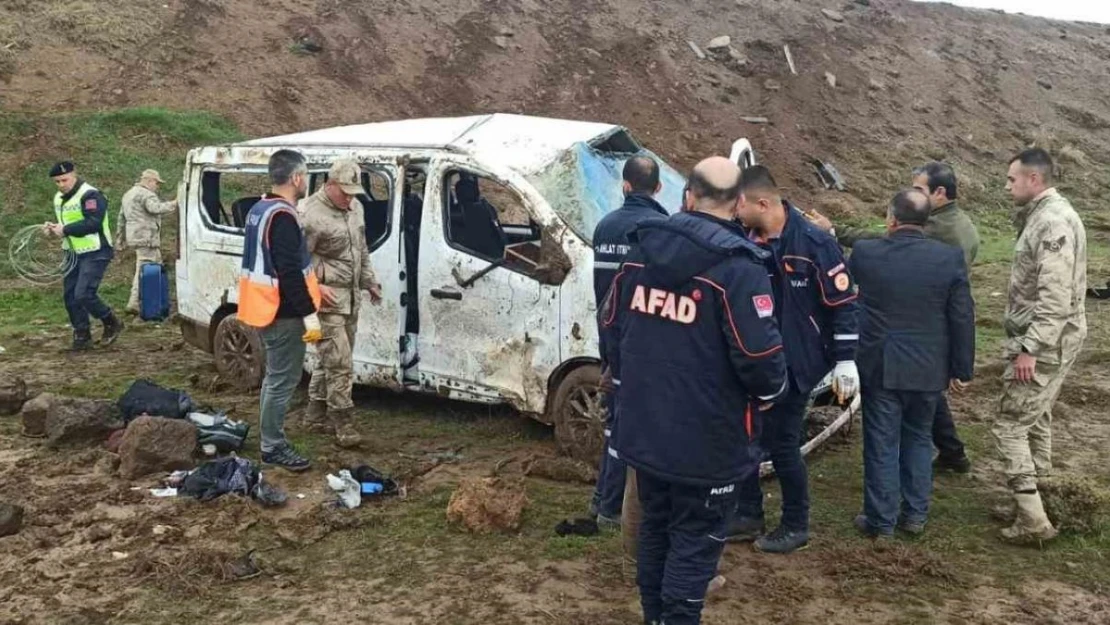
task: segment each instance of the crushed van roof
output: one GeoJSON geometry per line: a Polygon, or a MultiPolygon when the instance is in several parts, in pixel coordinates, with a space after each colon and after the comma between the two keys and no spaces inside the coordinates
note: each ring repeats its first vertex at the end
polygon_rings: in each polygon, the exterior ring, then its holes
{"type": "Polygon", "coordinates": [[[622,129],[617,125],[498,113],[465,117],[413,119],[337,127],[252,140],[234,145],[250,147],[311,146],[336,146],[429,149],[444,149],[492,157],[523,173],[536,172],[579,142],[589,142],[622,129]]]}

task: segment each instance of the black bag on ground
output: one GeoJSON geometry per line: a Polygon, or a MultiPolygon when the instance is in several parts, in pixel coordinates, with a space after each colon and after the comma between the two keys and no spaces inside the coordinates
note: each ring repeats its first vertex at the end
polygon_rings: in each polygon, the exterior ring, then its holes
{"type": "Polygon", "coordinates": [[[129,423],[135,418],[144,414],[151,416],[180,419],[184,418],[187,414],[195,409],[194,404],[189,395],[180,390],[164,388],[150,380],[142,379],[135,381],[117,402],[119,408],[123,415],[125,423],[129,423]]]}
{"type": "Polygon", "coordinates": [[[380,494],[384,496],[396,495],[399,491],[399,486],[396,481],[382,472],[368,465],[360,465],[349,470],[353,478],[361,484],[366,483],[378,483],[382,484],[382,490],[380,494]]]}

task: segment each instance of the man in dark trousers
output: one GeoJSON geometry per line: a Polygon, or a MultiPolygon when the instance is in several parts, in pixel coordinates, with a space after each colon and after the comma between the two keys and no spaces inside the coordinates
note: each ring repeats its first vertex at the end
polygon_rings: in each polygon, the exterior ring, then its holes
{"type": "Polygon", "coordinates": [[[862,385],[864,448],[864,512],[856,518],[856,527],[867,536],[888,537],[897,528],[911,534],[921,534],[925,528],[932,491],[932,423],[945,388],[960,393],[973,376],[975,338],[974,312],[963,252],[958,248],[927,237],[923,229],[930,216],[929,197],[913,188],[896,194],[887,217],[888,237],[857,242],[848,265],[857,281],[862,298],[861,337],[858,356],[862,385]]]}
{"type": "MultiPolygon", "coordinates": [[[[928,196],[931,209],[929,219],[924,228],[926,236],[960,248],[963,252],[969,274],[979,248],[980,240],[976,227],[966,212],[957,206],[958,190],[958,180],[953,168],[946,163],[931,162],[912,170],[912,186],[928,196]]],[[[933,428],[933,440],[938,452],[933,469],[966,473],[970,471],[971,465],[963,443],[960,439],[946,398],[942,395],[939,401],[933,428]]],[[[834,230],[830,220],[814,212],[811,216],[815,224],[834,235],[843,246],[850,247],[860,240],[880,238],[884,235],[864,228],[846,227],[834,230]]]]}
{"type": "Polygon", "coordinates": [[[637,573],[645,624],[692,625],[699,623],[709,581],[714,577],[736,501],[738,484],[759,469],[758,423],[753,406],[776,399],[785,385],[785,362],[774,316],[774,300],[761,258],[766,254],[731,226],[739,195],[739,168],[723,157],[714,157],[697,164],[689,179],[682,214],[641,224],[634,235],[638,243],[618,273],[600,314],[617,408],[611,449],[635,470],[643,516],[639,537],[637,573]]]}
{"type": "Polygon", "coordinates": [[[74,268],[64,276],[64,302],[73,330],[72,351],[84,351],[92,348],[90,316],[101,321],[104,327],[101,344],[110,345],[118,338],[124,327],[122,322],[99,296],[98,290],[108,266],[114,256],[113,241],[107,210],[107,201],[103,193],[80,178],[72,162],[66,161],[54,164],[49,173],[58,189],[54,199],[54,209],[57,222],[44,224],[44,230],[61,239],[66,254],[74,257],[74,268]]]}
{"type": "Polygon", "coordinates": [[[789,391],[764,415],[761,446],[768,449],[782,491],[782,515],[779,527],[764,536],[763,496],[758,475],[752,475],[743,483],[737,517],[728,535],[732,541],[753,540],[756,551],[787,554],[807,546],[809,537],[809,509],[807,468],[800,452],[809,393],[832,370],[834,389],[842,403],[851,401],[858,392],[859,382],[854,358],[858,339],[856,289],[836,240],[810,223],[802,212],[784,200],[768,169],[758,165],[743,170],[739,216],[748,237],[768,252],[765,263],[773,289],[778,326],[783,336],[789,372],[789,391]]]}
{"type": "MultiPolygon", "coordinates": [[[[653,198],[661,189],[659,166],[652,158],[635,156],[627,160],[623,170],[623,191],[625,199],[623,206],[607,215],[598,223],[593,235],[594,255],[594,279],[595,301],[600,309],[614,276],[630,250],[629,235],[646,220],[666,217],[669,213],[653,198]]],[[[616,411],[610,394],[605,432],[606,448],[602,456],[597,484],[590,507],[591,513],[602,527],[617,528],[621,526],[622,505],[625,486],[626,468],[623,462],[611,456],[608,452],[613,417],[616,411]]],[[[603,360],[605,350],[601,348],[603,360]]]]}

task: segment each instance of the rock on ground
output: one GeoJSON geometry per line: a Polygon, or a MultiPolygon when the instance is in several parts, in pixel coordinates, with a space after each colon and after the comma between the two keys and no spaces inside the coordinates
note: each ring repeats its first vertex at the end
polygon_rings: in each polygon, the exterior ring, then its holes
{"type": "Polygon", "coordinates": [[[132,421],[126,430],[119,448],[120,462],[120,475],[125,479],[132,479],[153,473],[193,468],[194,464],[193,455],[196,447],[197,429],[190,421],[143,416],[132,421]]]}
{"type": "Polygon", "coordinates": [[[23,428],[23,435],[36,438],[46,436],[46,420],[48,411],[55,398],[54,394],[44,393],[24,403],[20,412],[23,428]]]}
{"type": "Polygon", "coordinates": [[[464,478],[452,496],[447,508],[447,518],[450,523],[458,524],[472,532],[482,533],[515,530],[520,527],[522,513],[528,502],[522,481],[510,481],[503,478],[464,478]]]}
{"type": "Polygon", "coordinates": [[[18,413],[27,399],[27,389],[25,381],[20,376],[11,376],[0,380],[0,415],[12,415],[18,413]]]}
{"type": "Polygon", "coordinates": [[[50,402],[46,416],[46,433],[50,447],[75,444],[102,443],[112,431],[122,428],[123,423],[117,407],[112,401],[54,397],[50,402]]]}
{"type": "Polygon", "coordinates": [[[23,508],[17,505],[0,503],[0,537],[12,535],[17,533],[21,530],[23,522],[23,508]]]}
{"type": "Polygon", "coordinates": [[[597,469],[586,463],[569,457],[561,456],[556,457],[540,456],[532,459],[524,471],[525,475],[544,478],[562,482],[579,482],[589,484],[596,482],[598,475],[597,469]]]}

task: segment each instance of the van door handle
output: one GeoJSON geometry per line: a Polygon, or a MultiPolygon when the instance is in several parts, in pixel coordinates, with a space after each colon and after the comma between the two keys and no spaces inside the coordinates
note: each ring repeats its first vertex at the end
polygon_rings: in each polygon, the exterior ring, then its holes
{"type": "Polygon", "coordinates": [[[460,292],[448,289],[432,289],[430,293],[433,298],[441,299],[458,300],[462,300],[462,293],[460,292]]]}

